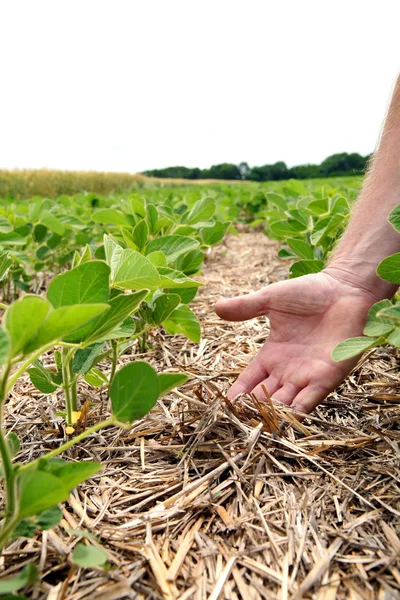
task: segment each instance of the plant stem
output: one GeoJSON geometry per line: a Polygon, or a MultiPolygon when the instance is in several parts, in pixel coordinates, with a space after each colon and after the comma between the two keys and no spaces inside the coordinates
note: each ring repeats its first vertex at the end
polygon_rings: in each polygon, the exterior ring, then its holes
{"type": "Polygon", "coordinates": [[[69,352],[68,348],[62,348],[62,376],[63,386],[65,397],[67,421],[67,425],[72,425],[72,404],[70,392],[70,373],[69,362],[68,358],[69,352]]]}
{"type": "Polygon", "coordinates": [[[109,382],[109,390],[111,386],[114,378],[117,366],[118,358],[118,344],[116,340],[112,340],[111,342],[112,350],[112,364],[109,382]]]}
{"type": "Polygon", "coordinates": [[[13,386],[17,380],[30,365],[35,360],[42,354],[46,352],[54,346],[54,342],[45,346],[38,350],[33,354],[25,361],[21,365],[9,380],[6,384],[6,392],[8,392],[13,386]]]}
{"type": "Polygon", "coordinates": [[[0,551],[4,544],[15,523],[13,522],[18,508],[18,504],[15,474],[15,470],[12,463],[12,459],[7,441],[4,434],[4,406],[6,398],[7,379],[11,368],[10,362],[8,362],[4,370],[0,383],[0,452],[3,468],[5,481],[6,495],[6,511],[0,536],[0,551]]]}
{"type": "Polygon", "coordinates": [[[70,384],[71,394],[72,411],[77,411],[78,409],[77,394],[77,377],[74,376],[72,369],[72,362],[70,358],[69,365],[70,384]]]}
{"type": "Polygon", "coordinates": [[[69,440],[63,444],[58,448],[33,461],[18,468],[18,475],[22,472],[30,470],[36,467],[39,461],[48,460],[60,454],[81,441],[92,434],[105,427],[116,424],[115,418],[112,417],[95,425],[83,432],[77,436],[69,440]]]}

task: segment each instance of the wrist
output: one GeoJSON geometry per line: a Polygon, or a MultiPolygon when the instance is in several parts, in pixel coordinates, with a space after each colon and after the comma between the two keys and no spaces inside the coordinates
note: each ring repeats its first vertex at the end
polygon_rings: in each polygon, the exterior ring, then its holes
{"type": "Polygon", "coordinates": [[[337,258],[333,258],[324,271],[328,275],[341,282],[352,287],[356,290],[364,292],[370,296],[374,303],[386,298],[391,299],[397,291],[398,286],[382,279],[376,274],[377,265],[370,263],[365,259],[357,259],[353,257],[351,259],[337,258]]]}

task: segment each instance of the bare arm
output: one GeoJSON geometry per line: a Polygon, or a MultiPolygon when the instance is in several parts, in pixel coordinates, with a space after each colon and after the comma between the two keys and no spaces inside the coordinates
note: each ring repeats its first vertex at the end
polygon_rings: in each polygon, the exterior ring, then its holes
{"type": "Polygon", "coordinates": [[[400,77],[399,75],[377,150],[374,156],[367,176],[348,226],[334,253],[326,270],[330,274],[338,277],[367,290],[379,299],[393,296],[397,287],[379,278],[376,274],[376,267],[382,259],[400,250],[400,237],[387,220],[389,213],[400,201],[400,77]]]}

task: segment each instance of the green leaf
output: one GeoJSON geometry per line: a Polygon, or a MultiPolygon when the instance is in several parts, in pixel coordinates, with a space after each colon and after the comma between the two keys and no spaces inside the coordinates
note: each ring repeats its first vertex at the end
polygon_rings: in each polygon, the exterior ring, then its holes
{"type": "Polygon", "coordinates": [[[0,582],[0,594],[11,594],[18,591],[25,586],[29,585],[35,582],[37,578],[37,569],[35,565],[29,564],[24,567],[19,573],[11,577],[3,578],[0,582]]]}
{"type": "Polygon", "coordinates": [[[122,289],[137,290],[142,290],[146,288],[150,290],[154,290],[160,287],[161,281],[157,270],[153,264],[143,255],[130,249],[125,249],[117,255],[117,259],[112,268],[113,272],[113,285],[122,289]]]}
{"type": "Polygon", "coordinates": [[[10,245],[19,246],[24,246],[27,242],[27,237],[21,235],[14,231],[13,231],[6,234],[0,234],[0,244],[8,246],[10,245]]]}
{"type": "Polygon", "coordinates": [[[10,432],[7,437],[7,442],[11,457],[14,457],[19,451],[21,446],[20,441],[18,437],[14,432],[10,432]]]}
{"type": "Polygon", "coordinates": [[[106,376],[98,369],[97,368],[93,368],[88,372],[87,372],[84,378],[86,382],[93,386],[94,387],[99,387],[105,384],[108,384],[108,380],[106,376]]]}
{"type": "Polygon", "coordinates": [[[9,220],[4,217],[0,215],[0,233],[8,233],[12,231],[13,229],[13,227],[9,220]]]}
{"type": "Polygon", "coordinates": [[[214,214],[216,210],[216,206],[215,201],[211,198],[204,198],[197,201],[192,208],[187,214],[185,221],[188,225],[195,223],[206,221],[211,218],[214,214]]]}
{"type": "Polygon", "coordinates": [[[268,193],[267,192],[266,197],[269,202],[271,202],[283,210],[287,210],[288,206],[286,201],[284,197],[278,194],[274,193],[268,193]]]}
{"type": "Polygon", "coordinates": [[[100,566],[106,563],[108,559],[108,555],[106,551],[101,548],[95,547],[97,546],[87,545],[83,543],[79,543],[75,548],[72,554],[72,562],[80,567],[87,568],[91,568],[96,566],[100,566]]]}
{"type": "MultiPolygon", "coordinates": [[[[183,288],[181,289],[173,289],[173,293],[179,295],[180,299],[183,304],[188,304],[194,299],[197,294],[198,290],[198,288],[183,288]]],[[[166,291],[168,294],[170,290],[167,289],[166,291]]]]}
{"type": "Polygon", "coordinates": [[[58,505],[48,509],[44,511],[37,516],[37,523],[38,527],[42,530],[47,530],[52,528],[59,524],[63,516],[62,512],[58,505]]]}
{"type": "Polygon", "coordinates": [[[195,315],[187,305],[181,305],[174,310],[167,319],[163,322],[163,326],[168,334],[172,335],[177,334],[182,334],[191,340],[196,343],[200,341],[201,333],[200,325],[195,315]]]}
{"type": "Polygon", "coordinates": [[[37,366],[28,369],[27,372],[33,385],[40,391],[45,394],[49,394],[54,392],[57,388],[52,379],[50,372],[43,367],[41,368],[37,366]]]}
{"type": "Polygon", "coordinates": [[[206,227],[200,230],[200,234],[205,245],[210,246],[214,245],[222,241],[223,238],[231,223],[227,222],[216,221],[211,227],[206,227]]]}
{"type": "Polygon", "coordinates": [[[180,303],[180,297],[176,294],[162,294],[154,300],[151,306],[151,319],[154,324],[158,326],[166,319],[167,319],[172,312],[180,303]]]}
{"type": "Polygon", "coordinates": [[[146,218],[149,225],[150,232],[153,234],[156,233],[157,229],[158,219],[159,218],[158,211],[156,206],[152,204],[148,204],[146,208],[146,218]]]}
{"type": "Polygon", "coordinates": [[[74,535],[78,537],[87,539],[99,542],[100,544],[100,540],[95,535],[90,532],[84,530],[69,528],[65,530],[71,535],[74,535]]]}
{"type": "Polygon", "coordinates": [[[314,260],[313,250],[311,246],[304,241],[299,239],[290,238],[285,241],[289,247],[299,258],[309,260],[314,260]]]}
{"type": "Polygon", "coordinates": [[[173,373],[163,373],[158,375],[159,385],[159,397],[163,396],[168,392],[177,387],[183,384],[187,381],[188,377],[187,375],[178,373],[177,374],[173,373]]]}
{"type": "Polygon", "coordinates": [[[363,331],[364,335],[373,337],[385,335],[393,329],[394,325],[390,319],[378,316],[381,310],[388,307],[392,307],[391,301],[387,300],[382,300],[373,305],[370,309],[368,313],[367,322],[363,331]]]}
{"type": "Polygon", "coordinates": [[[310,242],[314,245],[322,244],[327,238],[331,238],[336,237],[344,222],[344,216],[341,214],[336,214],[331,216],[324,219],[316,224],[310,236],[310,242]]]}
{"type": "Polygon", "coordinates": [[[160,278],[160,288],[188,288],[199,287],[205,285],[199,282],[188,277],[181,272],[167,267],[159,267],[158,271],[160,278]]]}
{"type": "Polygon", "coordinates": [[[294,263],[290,268],[290,278],[293,278],[301,276],[312,273],[317,273],[323,270],[324,266],[324,262],[319,260],[301,260],[294,263]]]}
{"type": "Polygon", "coordinates": [[[93,325],[91,332],[88,336],[85,341],[93,341],[97,339],[102,339],[108,332],[113,330],[118,325],[124,321],[126,317],[136,311],[148,293],[148,289],[145,289],[128,295],[122,294],[109,301],[109,309],[99,317],[93,325]]]}
{"type": "Polygon", "coordinates": [[[204,255],[202,251],[198,249],[195,249],[185,254],[180,256],[175,262],[174,267],[178,270],[189,276],[198,272],[204,260],[204,255]]]}
{"type": "Polygon", "coordinates": [[[10,344],[8,336],[4,329],[0,326],[0,368],[7,361],[8,355],[10,351],[10,344]]]}
{"type": "Polygon", "coordinates": [[[387,343],[388,343],[398,348],[400,347],[400,328],[396,327],[387,337],[386,339],[387,343]]]}
{"type": "Polygon", "coordinates": [[[353,337],[355,338],[350,338],[336,345],[332,352],[332,359],[336,362],[342,361],[354,357],[383,342],[385,338],[359,337],[353,337]]]}
{"type": "Polygon", "coordinates": [[[92,261],[80,265],[76,268],[56,276],[50,283],[47,293],[47,298],[55,308],[77,304],[85,304],[106,303],[109,295],[109,279],[110,269],[108,265],[101,261],[92,261]]]}
{"type": "Polygon", "coordinates": [[[132,234],[134,242],[140,252],[142,251],[146,244],[149,236],[149,229],[147,224],[145,220],[141,220],[134,228],[132,234]]]}
{"type": "Polygon", "coordinates": [[[90,345],[83,349],[78,349],[75,353],[72,360],[72,371],[75,373],[84,374],[88,372],[96,363],[98,357],[102,352],[104,345],[103,340],[102,342],[90,345]]]}
{"type": "Polygon", "coordinates": [[[292,259],[296,258],[296,255],[290,251],[285,248],[281,248],[278,252],[278,257],[281,259],[292,259]]]}
{"type": "Polygon", "coordinates": [[[392,283],[399,284],[400,282],[400,253],[396,253],[382,260],[378,266],[377,270],[377,274],[383,279],[392,283]]]}
{"type": "Polygon", "coordinates": [[[63,236],[65,232],[65,227],[63,223],[56,217],[53,214],[46,210],[44,210],[41,215],[41,224],[58,235],[63,236]]]}
{"type": "Polygon", "coordinates": [[[11,359],[20,353],[27,344],[37,333],[51,308],[51,306],[48,301],[38,296],[27,294],[7,308],[4,318],[4,324],[8,334],[11,347],[11,359]]]}
{"type": "Polygon", "coordinates": [[[42,325],[38,334],[28,342],[24,349],[25,354],[30,353],[50,343],[65,337],[90,322],[96,317],[102,318],[103,315],[109,312],[109,304],[78,304],[70,306],[62,306],[50,312],[47,316],[42,325]]]}
{"type": "Polygon", "coordinates": [[[24,472],[19,476],[20,494],[19,518],[32,516],[42,512],[47,509],[53,507],[59,503],[67,500],[70,491],[74,486],[71,487],[50,473],[37,470],[24,472]]]}
{"type": "Polygon", "coordinates": [[[43,467],[43,471],[36,471],[41,472],[50,473],[65,485],[66,485],[69,491],[85,480],[92,476],[101,470],[102,466],[100,463],[88,461],[82,462],[71,462],[56,460],[51,461],[46,461],[43,467]]]}
{"type": "Polygon", "coordinates": [[[38,528],[36,523],[31,519],[22,519],[16,526],[13,531],[11,535],[12,539],[17,539],[21,537],[31,538],[34,537],[38,528]]]}
{"type": "Polygon", "coordinates": [[[270,230],[277,236],[280,238],[292,237],[307,230],[307,227],[296,220],[292,219],[291,220],[274,222],[269,225],[270,230]]]}
{"type": "Polygon", "coordinates": [[[400,304],[392,305],[389,301],[385,301],[390,305],[381,306],[378,312],[377,317],[383,320],[388,323],[391,323],[392,329],[395,324],[397,325],[400,320],[400,304]],[[397,323],[393,323],[394,320],[397,323]]]}
{"type": "Polygon", "coordinates": [[[13,261],[12,259],[7,252],[0,252],[0,281],[2,281],[5,277],[7,273],[10,266],[12,265],[13,261]]]}
{"type": "Polygon", "coordinates": [[[95,210],[91,216],[92,220],[97,223],[113,225],[124,226],[130,226],[130,221],[125,217],[123,213],[115,209],[109,208],[95,210]]]}
{"type": "Polygon", "coordinates": [[[157,401],[159,394],[159,382],[157,374],[153,368],[146,362],[138,361],[126,365],[117,372],[110,389],[110,393],[113,415],[120,421],[129,423],[141,418],[150,411],[157,401]]]}
{"type": "Polygon", "coordinates": [[[398,204],[391,212],[389,216],[389,221],[396,230],[400,233],[400,204],[398,204]]]}
{"type": "Polygon", "coordinates": [[[150,253],[147,257],[152,263],[154,266],[159,267],[166,267],[167,265],[167,260],[166,256],[163,252],[159,251],[155,251],[150,253]]]}
{"type": "Polygon", "coordinates": [[[181,255],[199,246],[199,243],[196,239],[184,236],[174,235],[170,235],[168,236],[163,236],[155,239],[148,243],[145,250],[146,255],[156,251],[161,251],[166,255],[168,264],[172,263],[181,255]]]}

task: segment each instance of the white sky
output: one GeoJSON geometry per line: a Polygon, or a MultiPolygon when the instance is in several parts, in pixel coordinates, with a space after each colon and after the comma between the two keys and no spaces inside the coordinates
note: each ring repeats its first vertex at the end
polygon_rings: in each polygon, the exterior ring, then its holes
{"type": "Polygon", "coordinates": [[[207,167],[214,163],[247,161],[253,166],[284,160],[290,165],[321,161],[332,153],[345,151],[366,154],[374,148],[392,86],[400,67],[400,0],[94,0],[0,0],[0,168],[50,168],[94,170],[135,171],[175,165],[207,167]]]}

